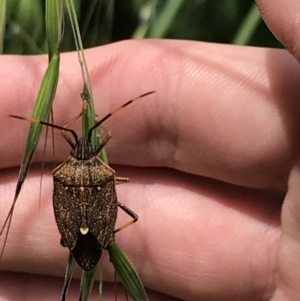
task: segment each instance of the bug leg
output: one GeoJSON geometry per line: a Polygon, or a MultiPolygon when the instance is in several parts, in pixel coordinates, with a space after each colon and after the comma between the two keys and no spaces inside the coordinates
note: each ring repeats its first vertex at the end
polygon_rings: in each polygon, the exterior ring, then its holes
{"type": "Polygon", "coordinates": [[[122,230],[123,230],[134,223],[138,221],[138,215],[130,209],[124,205],[122,203],[118,202],[118,206],[125,212],[130,216],[134,219],[133,220],[125,224],[117,229],[114,230],[114,233],[116,233],[122,230]]]}
{"type": "Polygon", "coordinates": [[[61,132],[62,135],[72,148],[73,150],[76,146],[76,142],[75,144],[70,137],[71,136],[68,136],[67,132],[63,130],[61,132]]]}
{"type": "Polygon", "coordinates": [[[116,183],[116,185],[120,184],[127,183],[129,182],[129,178],[127,177],[115,177],[116,183]]]}
{"type": "Polygon", "coordinates": [[[83,99],[82,105],[82,109],[80,113],[78,114],[73,118],[65,125],[64,124],[64,128],[67,128],[68,127],[82,116],[86,113],[86,106],[87,108],[86,100],[83,99]]]}
{"type": "Polygon", "coordinates": [[[102,126],[100,126],[101,128],[102,129],[107,132],[107,133],[106,137],[102,140],[101,144],[93,151],[93,154],[96,155],[101,151],[108,142],[112,136],[112,133],[104,127],[102,126]]]}
{"type": "MultiPolygon", "coordinates": [[[[104,147],[108,142],[112,136],[112,133],[106,128],[102,125],[98,126],[104,131],[107,133],[106,137],[103,139],[101,143],[98,147],[94,152],[95,155],[99,153],[104,147]]],[[[95,123],[97,123],[99,121],[98,116],[97,114],[95,117],[95,123]]]]}
{"type": "MultiPolygon", "coordinates": [[[[67,128],[73,123],[85,114],[86,110],[86,100],[83,99],[82,105],[82,109],[80,113],[78,114],[73,118],[65,125],[64,124],[63,128],[67,128]]],[[[76,145],[76,142],[75,144],[64,130],[63,130],[61,131],[62,135],[65,139],[71,146],[74,149],[76,145]]]]}

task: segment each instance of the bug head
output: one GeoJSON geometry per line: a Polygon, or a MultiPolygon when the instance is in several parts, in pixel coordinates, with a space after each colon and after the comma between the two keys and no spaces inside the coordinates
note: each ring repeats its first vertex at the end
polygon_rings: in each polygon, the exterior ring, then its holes
{"type": "Polygon", "coordinates": [[[80,138],[79,138],[75,146],[73,147],[72,148],[71,155],[75,157],[78,160],[87,160],[91,158],[92,156],[92,148],[91,144],[87,138],[83,137],[82,137],[80,138]]]}

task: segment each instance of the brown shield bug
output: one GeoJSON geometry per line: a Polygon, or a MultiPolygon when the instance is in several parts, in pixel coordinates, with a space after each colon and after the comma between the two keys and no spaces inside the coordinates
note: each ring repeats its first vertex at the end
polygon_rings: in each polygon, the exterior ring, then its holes
{"type": "Polygon", "coordinates": [[[83,111],[65,126],[61,126],[37,120],[25,118],[20,116],[10,115],[12,117],[52,127],[61,130],[63,136],[72,148],[70,156],[60,165],[53,170],[54,187],[53,198],[53,204],[55,217],[58,228],[61,235],[61,244],[70,250],[79,266],[84,270],[88,271],[94,269],[101,258],[102,252],[114,238],[114,234],[132,224],[138,220],[138,216],[131,210],[119,202],[118,203],[116,192],[116,184],[128,182],[128,178],[116,176],[115,171],[101,160],[98,155],[112,136],[112,135],[107,129],[107,135],[102,142],[97,148],[93,149],[91,141],[93,131],[111,116],[138,99],[154,93],[153,91],[141,95],[127,102],[114,110],[99,121],[89,130],[87,138],[83,137],[79,138],[73,129],[68,128],[69,125],[83,115],[83,111]],[[114,229],[116,221],[118,206],[134,219],[117,229],[114,229]],[[71,138],[67,133],[73,135],[74,141],[71,138]]]}

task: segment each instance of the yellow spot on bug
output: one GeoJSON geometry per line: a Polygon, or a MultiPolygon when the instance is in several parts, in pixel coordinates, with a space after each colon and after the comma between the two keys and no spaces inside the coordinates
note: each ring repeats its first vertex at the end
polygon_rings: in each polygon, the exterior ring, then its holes
{"type": "Polygon", "coordinates": [[[83,192],[84,192],[84,187],[80,187],[80,191],[83,192]]]}
{"type": "Polygon", "coordinates": [[[81,227],[80,230],[81,234],[86,235],[88,233],[89,229],[88,227],[81,227]]]}

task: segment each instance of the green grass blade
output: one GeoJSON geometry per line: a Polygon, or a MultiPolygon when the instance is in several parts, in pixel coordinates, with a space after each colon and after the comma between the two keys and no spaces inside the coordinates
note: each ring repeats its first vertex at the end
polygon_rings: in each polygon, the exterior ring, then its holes
{"type": "Polygon", "coordinates": [[[157,0],[151,0],[143,5],[139,10],[140,23],[135,30],[132,36],[133,39],[141,39],[146,37],[150,26],[150,24],[154,24],[156,12],[156,4],[157,0]]]}
{"type": "Polygon", "coordinates": [[[5,24],[6,26],[6,0],[0,0],[0,54],[4,53],[3,52],[4,44],[5,24]]]}
{"type": "Polygon", "coordinates": [[[149,301],[149,300],[143,285],[137,273],[134,268],[129,259],[126,255],[116,243],[114,242],[109,244],[108,249],[110,259],[115,269],[117,274],[121,281],[127,291],[135,301],[149,301]]]}
{"type": "Polygon", "coordinates": [[[73,273],[76,263],[75,259],[72,254],[73,253],[69,252],[69,256],[68,263],[65,276],[63,288],[61,298],[60,300],[63,301],[67,300],[66,299],[66,297],[69,287],[72,277],[73,273]]]}
{"type": "Polygon", "coordinates": [[[17,44],[20,44],[20,53],[26,52],[27,51],[31,53],[37,54],[41,54],[44,52],[43,51],[36,42],[36,40],[25,30],[18,24],[9,17],[8,17],[7,21],[7,25],[14,28],[16,33],[15,34],[15,39],[17,44]]]}
{"type": "MultiPolygon", "coordinates": [[[[52,59],[47,69],[42,81],[38,95],[36,100],[32,118],[38,120],[47,120],[48,117],[51,110],[52,105],[57,85],[59,73],[59,55],[55,54],[52,59]]],[[[38,123],[31,123],[27,139],[24,153],[20,168],[16,186],[14,199],[9,212],[2,228],[0,234],[1,235],[7,226],[7,230],[2,250],[0,255],[0,259],[2,257],[7,239],[15,205],[28,171],[33,155],[41,134],[42,130],[42,125],[38,123]]]]}
{"type": "MultiPolygon", "coordinates": [[[[48,117],[51,110],[52,105],[56,90],[59,74],[59,54],[57,53],[53,55],[53,56],[43,78],[37,98],[32,116],[33,119],[41,120],[45,121],[48,117]]],[[[42,131],[43,125],[35,123],[31,123],[27,139],[24,155],[22,161],[18,179],[17,184],[15,199],[17,198],[20,191],[23,183],[27,174],[28,169],[35,149],[39,140],[42,131]]]]}
{"type": "Polygon", "coordinates": [[[262,19],[259,11],[256,5],[254,4],[253,4],[250,9],[248,13],[240,26],[238,31],[233,39],[232,43],[235,44],[241,45],[245,45],[249,44],[249,42],[254,33],[262,19]]]}
{"type": "Polygon", "coordinates": [[[79,301],[87,301],[89,298],[92,288],[94,280],[95,272],[96,272],[96,268],[95,268],[91,271],[83,271],[81,279],[80,292],[80,296],[79,301]]]}
{"type": "Polygon", "coordinates": [[[46,0],[46,12],[45,16],[46,22],[46,31],[48,50],[49,62],[52,57],[57,49],[62,39],[62,35],[63,13],[63,1],[59,0],[46,0]]]}
{"type": "MultiPolygon", "coordinates": [[[[95,116],[93,97],[90,78],[85,58],[84,53],[82,41],[75,8],[72,0],[66,0],[67,7],[70,20],[73,32],[75,42],[78,55],[78,59],[81,67],[82,75],[84,83],[83,92],[83,98],[88,102],[87,110],[86,114],[83,116],[82,121],[83,136],[86,137],[90,128],[94,125],[96,114],[95,116]]],[[[96,138],[96,135],[93,135],[92,140],[92,144],[94,148],[99,144],[99,139],[96,138]]]]}
{"type": "Polygon", "coordinates": [[[150,38],[163,38],[176,20],[176,16],[179,11],[181,6],[183,5],[185,1],[183,0],[168,0],[165,5],[163,9],[160,13],[151,27],[151,29],[149,35],[150,38]]]}
{"type": "Polygon", "coordinates": [[[43,10],[43,5],[41,1],[31,0],[8,0],[7,3],[7,9],[11,11],[7,16],[7,20],[10,21],[8,27],[13,28],[12,32],[16,37],[9,39],[9,45],[8,50],[12,50],[16,53],[33,53],[31,52],[42,48],[38,46],[38,40],[44,35],[43,10]]]}

